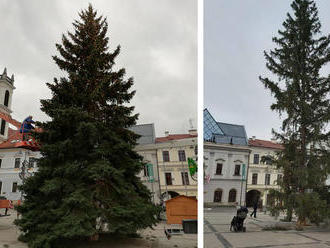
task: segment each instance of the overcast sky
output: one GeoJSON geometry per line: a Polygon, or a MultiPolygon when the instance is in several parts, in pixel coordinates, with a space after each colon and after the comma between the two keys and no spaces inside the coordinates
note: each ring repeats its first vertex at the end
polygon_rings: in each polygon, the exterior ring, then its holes
{"type": "Polygon", "coordinates": [[[122,51],[117,60],[117,66],[126,68],[127,76],[133,76],[135,84],[134,88],[137,92],[132,102],[140,116],[138,123],[155,123],[156,132],[158,136],[163,135],[165,130],[175,133],[186,133],[190,127],[189,119],[192,119],[195,126],[197,122],[197,0],[168,0],[164,1],[144,0],[80,0],[70,1],[60,0],[52,1],[36,0],[26,1],[0,0],[1,28],[0,51],[0,72],[6,67],[9,75],[15,74],[15,88],[12,105],[13,117],[21,121],[28,115],[32,114],[36,120],[46,120],[47,116],[40,110],[40,99],[50,98],[51,94],[45,83],[53,82],[53,78],[64,75],[57,67],[51,58],[52,55],[58,54],[55,48],[55,43],[60,42],[62,34],[72,30],[72,21],[78,18],[78,12],[88,7],[89,2],[97,9],[99,14],[107,17],[109,25],[110,46],[112,50],[120,43],[122,51]]]}
{"type": "MultiPolygon", "coordinates": [[[[271,129],[279,130],[281,122],[277,113],[270,110],[270,106],[274,99],[258,79],[259,75],[270,75],[267,71],[263,54],[264,49],[268,51],[273,48],[272,37],[277,35],[277,31],[282,28],[282,24],[286,17],[286,13],[291,11],[291,1],[285,0],[252,0],[246,1],[204,0],[204,59],[205,63],[204,70],[204,98],[205,106],[218,121],[245,125],[248,137],[255,136],[262,139],[271,139],[271,129]]],[[[330,1],[321,1],[316,1],[319,11],[319,16],[321,21],[323,34],[330,34],[330,1]]]]}

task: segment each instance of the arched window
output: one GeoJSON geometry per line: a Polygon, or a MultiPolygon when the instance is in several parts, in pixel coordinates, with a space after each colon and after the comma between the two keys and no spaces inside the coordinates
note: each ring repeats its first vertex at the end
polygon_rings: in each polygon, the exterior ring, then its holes
{"type": "Polygon", "coordinates": [[[221,202],[222,196],[222,190],[220,189],[216,189],[214,193],[214,202],[221,202]]]}
{"type": "Polygon", "coordinates": [[[9,99],[9,92],[7,89],[5,93],[4,105],[8,107],[9,99]]]}
{"type": "Polygon", "coordinates": [[[7,121],[3,120],[1,122],[0,134],[3,135],[5,134],[5,130],[6,122],[7,121]]]}
{"type": "Polygon", "coordinates": [[[236,202],[236,190],[235,189],[231,189],[229,192],[229,197],[228,202],[236,202]]]}

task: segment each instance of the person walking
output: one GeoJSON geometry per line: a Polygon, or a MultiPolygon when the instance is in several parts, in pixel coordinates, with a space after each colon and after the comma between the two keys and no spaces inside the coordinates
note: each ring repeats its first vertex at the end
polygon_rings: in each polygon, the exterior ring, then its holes
{"type": "Polygon", "coordinates": [[[255,219],[256,217],[257,210],[258,206],[258,200],[256,200],[253,206],[253,212],[250,214],[251,218],[253,214],[255,219]]]}

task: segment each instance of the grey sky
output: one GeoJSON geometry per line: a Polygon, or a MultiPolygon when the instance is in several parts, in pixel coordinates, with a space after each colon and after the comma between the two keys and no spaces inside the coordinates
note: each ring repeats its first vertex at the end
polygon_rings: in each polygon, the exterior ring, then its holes
{"type": "Polygon", "coordinates": [[[172,133],[185,133],[190,128],[189,119],[192,118],[195,126],[197,122],[197,0],[168,0],[164,1],[144,0],[83,0],[67,1],[63,0],[49,1],[38,0],[26,1],[1,0],[0,4],[1,26],[2,37],[0,41],[0,71],[6,66],[9,76],[14,72],[16,89],[13,98],[13,117],[21,120],[29,114],[33,115],[35,119],[46,121],[47,117],[40,109],[40,99],[48,98],[52,95],[44,83],[52,82],[54,77],[64,75],[56,66],[50,56],[57,54],[55,43],[60,42],[62,33],[72,30],[72,21],[78,18],[78,12],[88,7],[89,2],[104,16],[108,18],[111,51],[120,43],[122,49],[117,61],[117,66],[126,68],[127,76],[133,76],[137,93],[132,102],[140,116],[138,123],[155,123],[157,135],[162,135],[166,129],[172,133]]]}
{"type": "MultiPolygon", "coordinates": [[[[271,129],[279,130],[281,123],[278,113],[270,111],[270,106],[274,99],[258,79],[259,75],[270,75],[267,71],[263,54],[264,49],[268,51],[274,47],[272,37],[277,35],[277,31],[282,28],[282,24],[286,17],[286,13],[291,11],[290,5],[292,1],[284,0],[252,0],[246,1],[204,0],[204,59],[205,63],[204,70],[204,105],[218,121],[245,125],[248,137],[255,136],[262,139],[271,139],[271,129]]],[[[316,1],[322,26],[322,34],[330,34],[330,1],[316,1]]]]}

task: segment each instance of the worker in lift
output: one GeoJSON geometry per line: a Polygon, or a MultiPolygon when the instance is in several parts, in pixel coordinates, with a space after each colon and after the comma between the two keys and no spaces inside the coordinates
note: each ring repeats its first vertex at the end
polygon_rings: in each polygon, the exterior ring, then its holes
{"type": "Polygon", "coordinates": [[[31,115],[29,116],[25,119],[24,120],[22,124],[21,123],[20,133],[23,133],[23,141],[25,137],[25,134],[30,133],[33,131],[34,131],[35,127],[31,124],[34,124],[35,123],[32,118],[34,118],[31,115]]]}

